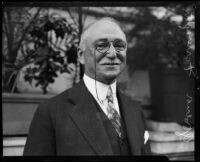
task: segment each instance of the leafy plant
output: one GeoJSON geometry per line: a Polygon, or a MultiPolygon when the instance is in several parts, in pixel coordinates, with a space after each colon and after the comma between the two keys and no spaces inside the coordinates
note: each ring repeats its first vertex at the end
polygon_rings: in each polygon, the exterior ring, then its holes
{"type": "Polygon", "coordinates": [[[66,19],[62,17],[58,17],[54,15],[50,15],[50,17],[45,19],[45,24],[44,22],[41,26],[41,23],[34,25],[33,29],[30,33],[31,36],[34,40],[34,44],[36,45],[34,49],[35,55],[32,57],[35,61],[35,66],[33,67],[27,68],[25,75],[25,80],[30,82],[30,84],[33,79],[37,80],[36,86],[41,85],[44,93],[47,93],[46,89],[49,83],[53,83],[55,78],[57,77],[57,73],[58,71],[62,73],[65,72],[69,72],[67,68],[68,63],[70,62],[67,60],[70,54],[75,56],[75,58],[72,62],[76,64],[77,62],[77,57],[76,48],[78,44],[78,31],[77,26],[73,25],[75,24],[70,24],[66,19]],[[56,36],[57,40],[58,41],[64,38],[65,34],[68,34],[68,38],[66,44],[66,49],[62,52],[61,52],[55,48],[54,48],[49,44],[50,38],[48,38],[48,32],[51,31],[55,31],[56,36]]]}
{"type": "Polygon", "coordinates": [[[23,7],[4,7],[3,10],[2,34],[2,83],[3,91],[14,91],[16,83],[16,79],[21,68],[25,66],[31,62],[33,62],[34,61],[30,59],[31,55],[27,55],[27,53],[24,48],[29,40],[27,36],[28,32],[30,31],[33,24],[38,20],[41,15],[46,14],[46,10],[41,8],[23,7]],[[21,58],[24,58],[22,59],[18,59],[18,54],[20,50],[21,52],[21,58]]]}
{"type": "MultiPolygon", "coordinates": [[[[3,82],[2,86],[4,91],[15,91],[16,82],[19,73],[22,68],[27,67],[25,73],[25,80],[32,84],[33,79],[37,81],[36,86],[41,85],[43,93],[47,93],[47,87],[49,83],[53,83],[55,78],[57,77],[57,72],[69,72],[67,67],[69,63],[77,64],[77,57],[76,48],[78,44],[80,36],[80,28],[75,21],[68,21],[68,19],[54,12],[50,13],[48,8],[10,7],[6,7],[8,8],[4,8],[4,20],[3,24],[4,28],[3,33],[3,45],[4,49],[3,54],[3,82]],[[51,35],[49,38],[49,32],[54,30],[56,39],[57,39],[56,43],[67,35],[66,45],[64,49],[55,48],[55,42],[51,42],[51,35]],[[19,22],[20,25],[12,22],[19,22]],[[30,16],[26,19],[26,15],[30,16]],[[12,27],[12,31],[8,30],[12,27]],[[9,47],[13,47],[11,51],[9,47]],[[12,40],[8,38],[12,37],[12,40]],[[16,15],[18,16],[16,20],[16,15]]],[[[72,15],[69,9],[70,15],[72,20],[72,15]]]]}

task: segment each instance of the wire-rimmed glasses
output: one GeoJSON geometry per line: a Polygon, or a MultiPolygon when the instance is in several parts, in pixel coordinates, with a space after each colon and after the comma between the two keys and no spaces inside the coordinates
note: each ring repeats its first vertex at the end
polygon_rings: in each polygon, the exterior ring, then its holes
{"type": "Polygon", "coordinates": [[[95,48],[98,52],[103,53],[109,52],[107,51],[110,49],[111,45],[112,43],[112,45],[116,51],[117,52],[125,51],[127,46],[127,45],[125,41],[120,40],[116,39],[118,40],[110,41],[105,40],[107,41],[99,41],[99,42],[95,44],[95,48]]]}

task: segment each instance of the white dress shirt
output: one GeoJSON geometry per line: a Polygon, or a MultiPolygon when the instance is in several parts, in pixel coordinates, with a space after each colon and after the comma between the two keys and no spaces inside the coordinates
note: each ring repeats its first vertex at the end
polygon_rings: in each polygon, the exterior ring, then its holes
{"type": "Polygon", "coordinates": [[[106,97],[109,86],[111,86],[112,91],[113,95],[113,100],[115,108],[119,115],[120,115],[119,106],[116,94],[116,81],[110,85],[108,85],[98,81],[96,81],[96,87],[95,84],[95,80],[85,74],[84,73],[83,80],[87,88],[92,95],[95,99],[106,115],[108,114],[107,111],[107,105],[108,105],[106,97]],[[97,96],[98,93],[98,98],[97,96]]]}

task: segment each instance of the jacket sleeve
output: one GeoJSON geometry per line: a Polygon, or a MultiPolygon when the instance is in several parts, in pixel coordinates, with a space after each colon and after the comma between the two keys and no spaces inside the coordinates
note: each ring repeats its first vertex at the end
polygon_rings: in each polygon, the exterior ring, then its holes
{"type": "Polygon", "coordinates": [[[52,122],[49,111],[48,106],[44,105],[38,107],[35,113],[29,129],[29,132],[25,146],[23,155],[26,156],[49,156],[53,155],[52,156],[56,154],[55,141],[55,135],[52,122]]]}

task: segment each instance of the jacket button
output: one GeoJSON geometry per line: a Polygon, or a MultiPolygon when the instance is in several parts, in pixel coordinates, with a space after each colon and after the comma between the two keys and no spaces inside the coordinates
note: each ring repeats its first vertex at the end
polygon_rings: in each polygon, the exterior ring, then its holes
{"type": "Polygon", "coordinates": [[[120,141],[120,144],[123,145],[124,145],[124,143],[121,139],[120,141]]]}

